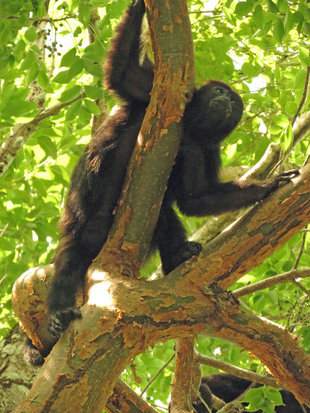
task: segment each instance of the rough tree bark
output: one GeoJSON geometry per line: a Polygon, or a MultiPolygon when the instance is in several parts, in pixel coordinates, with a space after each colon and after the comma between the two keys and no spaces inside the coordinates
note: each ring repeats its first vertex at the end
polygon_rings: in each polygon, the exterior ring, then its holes
{"type": "Polygon", "coordinates": [[[220,337],[235,342],[260,358],[282,385],[292,391],[301,402],[310,403],[310,358],[298,345],[295,338],[281,327],[262,318],[247,314],[240,310],[237,299],[222,290],[262,261],[310,221],[310,166],[306,166],[301,176],[275,193],[267,200],[255,207],[226,231],[211,241],[198,258],[185,263],[164,279],[149,282],[121,276],[114,276],[95,267],[91,275],[88,304],[82,307],[83,320],[74,322],[56,345],[41,371],[26,401],[19,406],[16,412],[62,411],[67,402],[72,408],[72,400],[77,400],[76,411],[83,411],[83,403],[92,406],[93,411],[100,411],[111,392],[120,373],[131,360],[155,342],[172,338],[182,338],[198,334],[220,337]],[[98,404],[98,410],[93,409],[98,404]]]}
{"type": "MultiPolygon", "coordinates": [[[[144,261],[157,219],[165,187],[179,146],[181,127],[180,121],[187,101],[191,95],[194,83],[194,69],[193,48],[186,1],[182,0],[170,4],[162,0],[146,2],[148,16],[155,59],[155,77],[151,100],[132,159],[123,193],[123,197],[120,202],[114,225],[111,231],[111,235],[100,258],[96,262],[93,268],[104,266],[108,273],[138,278],[140,265],[144,261]],[[140,191],[143,186],[148,188],[147,192],[140,191]]],[[[106,399],[106,395],[99,396],[100,402],[95,398],[88,402],[90,411],[94,411],[104,405],[101,400],[106,399]]],[[[51,401],[44,404],[44,409],[56,409],[51,401]]],[[[125,348],[124,356],[128,352],[125,348]]],[[[111,392],[112,387],[106,391],[111,392]]]]}
{"type": "MultiPolygon", "coordinates": [[[[23,401],[27,395],[40,369],[25,362],[23,355],[23,348],[25,337],[18,325],[15,326],[0,344],[0,364],[1,368],[0,389],[0,413],[12,413],[17,404],[23,401]]],[[[118,380],[112,394],[106,404],[105,409],[110,413],[157,413],[154,409],[131,389],[130,387],[120,380],[118,380]]],[[[37,296],[38,300],[43,298],[37,296]]],[[[44,284],[41,277],[41,284],[44,284]]],[[[33,294],[31,297],[34,298],[33,294]]]]}

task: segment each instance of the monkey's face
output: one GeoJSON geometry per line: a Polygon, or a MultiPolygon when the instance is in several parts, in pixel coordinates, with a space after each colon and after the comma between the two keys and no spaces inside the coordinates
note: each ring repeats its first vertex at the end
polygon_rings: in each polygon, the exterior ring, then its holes
{"type": "Polygon", "coordinates": [[[199,89],[196,92],[193,99],[195,115],[194,116],[195,120],[200,125],[196,125],[201,131],[213,136],[214,141],[217,142],[228,136],[237,125],[242,116],[243,110],[243,103],[241,97],[227,85],[225,83],[217,81],[210,81],[199,89]]]}
{"type": "Polygon", "coordinates": [[[210,91],[210,98],[208,103],[209,105],[209,111],[211,115],[220,117],[224,121],[230,117],[232,113],[233,109],[233,102],[230,93],[229,89],[219,85],[213,87],[210,91]]]}

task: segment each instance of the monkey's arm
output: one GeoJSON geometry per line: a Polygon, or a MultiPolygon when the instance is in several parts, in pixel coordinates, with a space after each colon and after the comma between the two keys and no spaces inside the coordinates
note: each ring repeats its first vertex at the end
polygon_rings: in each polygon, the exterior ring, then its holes
{"type": "Polygon", "coordinates": [[[128,8],[123,18],[116,29],[116,34],[112,40],[104,68],[105,70],[105,84],[106,88],[115,92],[126,101],[129,102],[133,100],[137,100],[145,103],[149,103],[149,94],[151,90],[153,82],[153,67],[148,59],[141,65],[139,64],[140,46],[140,38],[142,21],[145,11],[144,0],[134,0],[128,8]]]}
{"type": "Polygon", "coordinates": [[[286,182],[290,181],[292,177],[297,175],[299,171],[291,171],[281,174],[272,180],[262,183],[246,183],[242,181],[233,181],[225,183],[218,182],[217,172],[219,165],[219,160],[216,153],[211,152],[204,156],[198,148],[191,148],[182,154],[182,180],[183,190],[181,195],[177,200],[178,205],[182,213],[192,216],[199,216],[216,215],[240,209],[251,205],[267,196],[273,191],[278,188],[281,182],[286,182]]]}

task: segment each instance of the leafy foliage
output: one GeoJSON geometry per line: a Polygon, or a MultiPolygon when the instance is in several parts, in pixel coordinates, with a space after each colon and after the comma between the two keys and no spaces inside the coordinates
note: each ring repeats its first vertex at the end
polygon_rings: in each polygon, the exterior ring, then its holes
{"type": "MultiPolygon", "coordinates": [[[[7,142],[16,125],[29,122],[44,110],[51,108],[61,101],[65,106],[60,112],[38,122],[33,132],[1,179],[0,193],[3,207],[0,211],[0,333],[3,337],[15,322],[10,305],[10,294],[15,279],[28,268],[49,263],[57,243],[57,223],[73,168],[92,132],[92,120],[105,117],[116,101],[102,89],[102,65],[114,28],[128,1],[84,0],[49,1],[49,11],[44,0],[0,0],[0,77],[0,143],[7,142]]],[[[292,152],[294,118],[309,110],[309,99],[304,99],[310,63],[309,51],[310,7],[308,1],[262,0],[204,2],[200,0],[191,0],[190,7],[196,62],[196,80],[199,85],[209,78],[220,79],[230,84],[239,91],[245,103],[246,112],[239,128],[224,142],[222,158],[225,166],[252,165],[260,159],[270,142],[279,142],[283,150],[289,152],[289,162],[295,165],[302,165],[309,150],[309,140],[305,139],[297,143],[292,152]]],[[[298,284],[286,283],[243,297],[244,304],[256,312],[282,324],[299,336],[306,349],[310,352],[309,299],[298,284]]],[[[309,232],[297,235],[263,264],[241,279],[235,288],[293,269],[310,267],[310,256],[307,252],[309,232]]],[[[173,352],[173,342],[157,345],[147,353],[139,356],[123,376],[130,385],[142,389],[173,352]]],[[[204,354],[259,372],[264,371],[258,361],[236,346],[213,338],[197,337],[197,349],[204,354]]],[[[149,402],[166,404],[169,395],[173,364],[169,364],[148,390],[149,402]]],[[[259,399],[274,400],[259,407],[270,413],[279,396],[276,391],[252,389],[246,398],[256,407],[257,390],[265,392],[259,399]]],[[[191,233],[197,229],[204,220],[184,220],[191,233]]],[[[148,275],[158,266],[155,259],[143,271],[148,275]]],[[[300,282],[309,291],[310,281],[306,279],[300,282]]],[[[205,373],[215,372],[213,368],[204,368],[205,373]]]]}

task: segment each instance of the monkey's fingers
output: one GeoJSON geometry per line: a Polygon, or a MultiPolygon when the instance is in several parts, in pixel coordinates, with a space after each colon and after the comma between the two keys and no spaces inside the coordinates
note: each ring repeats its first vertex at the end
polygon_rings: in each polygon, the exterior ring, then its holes
{"type": "Polygon", "coordinates": [[[276,175],[275,181],[278,183],[284,182],[289,182],[295,177],[299,175],[300,175],[300,171],[297,169],[293,170],[286,171],[282,173],[277,176],[276,175]]]}
{"type": "Polygon", "coordinates": [[[48,330],[53,337],[58,338],[60,337],[62,333],[66,330],[71,321],[81,318],[81,314],[80,310],[76,308],[71,307],[63,310],[59,310],[51,314],[49,323],[48,327],[48,330]]]}
{"type": "Polygon", "coordinates": [[[299,175],[300,175],[300,170],[296,169],[291,169],[293,170],[290,170],[283,172],[278,175],[278,177],[288,177],[293,178],[299,175]]]}

